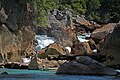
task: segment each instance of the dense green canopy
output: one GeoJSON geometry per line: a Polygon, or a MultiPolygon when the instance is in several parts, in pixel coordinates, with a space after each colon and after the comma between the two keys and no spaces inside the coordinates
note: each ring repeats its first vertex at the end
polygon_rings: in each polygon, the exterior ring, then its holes
{"type": "Polygon", "coordinates": [[[74,15],[77,14],[81,14],[85,15],[88,20],[92,20],[100,23],[115,22],[118,22],[120,19],[120,0],[36,0],[38,13],[38,24],[42,26],[47,26],[47,19],[48,19],[47,17],[48,11],[55,9],[58,9],[63,11],[67,8],[71,10],[71,11],[74,15]]]}

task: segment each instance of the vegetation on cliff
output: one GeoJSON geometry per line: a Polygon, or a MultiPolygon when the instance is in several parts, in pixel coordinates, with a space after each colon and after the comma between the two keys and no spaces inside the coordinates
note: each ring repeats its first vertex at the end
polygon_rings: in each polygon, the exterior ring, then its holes
{"type": "Polygon", "coordinates": [[[92,20],[100,23],[117,22],[120,20],[120,8],[119,3],[120,5],[120,0],[36,0],[37,7],[38,11],[38,24],[42,26],[46,26],[47,24],[47,19],[48,21],[47,15],[49,10],[50,11],[54,9],[58,9],[62,11],[63,11],[67,8],[70,9],[73,14],[81,14],[85,15],[88,20],[92,20]]]}

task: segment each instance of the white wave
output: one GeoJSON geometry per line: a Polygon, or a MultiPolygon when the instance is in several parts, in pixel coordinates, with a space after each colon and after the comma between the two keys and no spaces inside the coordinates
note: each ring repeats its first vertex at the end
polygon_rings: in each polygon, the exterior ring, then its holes
{"type": "Polygon", "coordinates": [[[91,35],[91,33],[85,33],[80,36],[77,36],[78,40],[81,42],[87,42],[90,41],[85,38],[89,38],[91,35]]]}
{"type": "Polygon", "coordinates": [[[68,46],[64,48],[67,49],[70,54],[71,52],[71,47],[68,46]]]}
{"type": "Polygon", "coordinates": [[[22,58],[24,64],[25,63],[28,63],[32,60],[29,58],[22,58]]]}
{"type": "Polygon", "coordinates": [[[83,36],[77,36],[78,40],[81,42],[87,42],[90,41],[83,38],[81,37],[83,36]]]}
{"type": "Polygon", "coordinates": [[[34,48],[38,51],[41,50],[41,49],[46,47],[51,44],[55,42],[55,41],[53,37],[49,37],[46,35],[37,35],[35,36],[35,40],[36,40],[38,45],[34,48]]]}

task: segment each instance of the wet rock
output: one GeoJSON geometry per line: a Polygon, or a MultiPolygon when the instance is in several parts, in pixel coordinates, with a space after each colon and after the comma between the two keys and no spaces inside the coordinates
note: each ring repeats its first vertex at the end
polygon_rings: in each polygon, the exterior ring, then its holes
{"type": "Polygon", "coordinates": [[[105,65],[98,62],[94,60],[89,57],[85,56],[79,56],[81,57],[76,57],[76,60],[70,61],[64,62],[66,63],[61,64],[56,73],[57,74],[70,74],[85,75],[113,75],[111,76],[115,75],[118,75],[118,72],[113,69],[106,66],[105,65]]]}
{"type": "Polygon", "coordinates": [[[28,64],[20,64],[20,69],[28,69],[28,64]]]}
{"type": "Polygon", "coordinates": [[[16,62],[11,63],[13,62],[8,62],[10,63],[6,63],[4,66],[5,68],[18,69],[20,68],[20,63],[16,62]]]}

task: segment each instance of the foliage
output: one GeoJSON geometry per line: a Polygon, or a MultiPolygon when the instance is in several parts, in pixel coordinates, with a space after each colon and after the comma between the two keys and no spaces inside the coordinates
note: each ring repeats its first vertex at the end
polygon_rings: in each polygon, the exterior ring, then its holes
{"type": "Polygon", "coordinates": [[[48,20],[47,16],[47,12],[50,10],[52,10],[56,8],[57,6],[57,0],[36,0],[38,13],[38,17],[37,21],[38,19],[38,24],[42,26],[47,26],[47,18],[48,20]]]}
{"type": "Polygon", "coordinates": [[[101,8],[102,6],[101,10],[104,10],[105,14],[106,12],[108,16],[109,14],[110,21],[115,22],[116,22],[120,21],[120,0],[101,0],[102,4],[101,8]]]}
{"type": "Polygon", "coordinates": [[[47,20],[48,22],[47,14],[48,16],[48,11],[50,11],[54,9],[58,9],[63,11],[67,8],[71,10],[73,14],[81,14],[85,15],[87,19],[92,20],[98,22],[108,22],[112,21],[111,22],[115,21],[116,22],[120,20],[120,0],[36,0],[38,13],[38,24],[42,26],[47,26],[47,20]]]}

